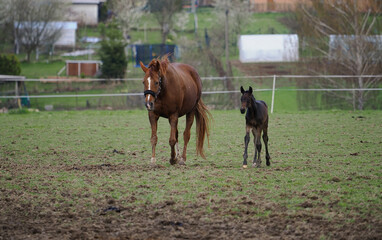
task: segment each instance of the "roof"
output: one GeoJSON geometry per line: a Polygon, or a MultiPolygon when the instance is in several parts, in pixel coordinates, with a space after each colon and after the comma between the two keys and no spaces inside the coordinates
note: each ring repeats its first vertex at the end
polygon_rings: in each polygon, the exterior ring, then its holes
{"type": "Polygon", "coordinates": [[[67,60],[64,62],[69,63],[97,63],[102,64],[102,61],[96,60],[67,60]]]}
{"type": "Polygon", "coordinates": [[[97,5],[102,2],[105,2],[101,0],[72,0],[72,3],[75,4],[97,4],[97,5]]]}
{"type": "MultiPolygon", "coordinates": [[[[60,28],[68,30],[69,29],[76,30],[77,28],[77,22],[71,22],[67,21],[65,22],[49,22],[47,27],[50,28],[60,28]]],[[[27,24],[30,22],[20,22],[20,28],[23,28],[24,26],[28,26],[27,24]]],[[[37,23],[31,26],[33,27],[37,27],[42,26],[42,22],[35,22],[37,23]]],[[[17,25],[17,22],[14,22],[15,26],[17,25]]]]}

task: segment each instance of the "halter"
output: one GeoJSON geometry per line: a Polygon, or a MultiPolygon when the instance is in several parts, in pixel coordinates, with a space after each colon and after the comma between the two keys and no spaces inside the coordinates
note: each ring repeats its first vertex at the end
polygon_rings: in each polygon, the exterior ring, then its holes
{"type": "Polygon", "coordinates": [[[155,91],[149,90],[145,90],[144,93],[145,98],[147,94],[150,94],[151,95],[156,99],[159,94],[160,94],[162,82],[162,78],[160,74],[161,73],[158,73],[159,83],[159,88],[157,93],[153,92],[155,91]]]}

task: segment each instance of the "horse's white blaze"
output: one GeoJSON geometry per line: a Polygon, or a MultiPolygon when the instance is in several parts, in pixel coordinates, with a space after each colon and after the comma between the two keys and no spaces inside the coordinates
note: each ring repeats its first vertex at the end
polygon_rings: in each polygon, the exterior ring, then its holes
{"type": "Polygon", "coordinates": [[[147,78],[148,82],[148,90],[151,90],[151,77],[149,77],[147,78]]]}

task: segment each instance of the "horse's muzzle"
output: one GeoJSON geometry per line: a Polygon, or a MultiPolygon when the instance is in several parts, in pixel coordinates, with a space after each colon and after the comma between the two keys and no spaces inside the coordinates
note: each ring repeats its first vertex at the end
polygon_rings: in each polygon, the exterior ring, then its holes
{"type": "Polygon", "coordinates": [[[146,102],[145,105],[147,110],[149,111],[153,111],[154,109],[154,103],[152,102],[146,102]]]}
{"type": "Polygon", "coordinates": [[[242,114],[244,114],[246,109],[244,108],[240,108],[241,115],[242,114]]]}

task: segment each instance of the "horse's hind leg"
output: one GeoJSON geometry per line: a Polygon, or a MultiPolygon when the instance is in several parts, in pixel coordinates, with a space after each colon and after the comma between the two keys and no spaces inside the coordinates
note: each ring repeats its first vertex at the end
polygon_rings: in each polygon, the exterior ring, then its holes
{"type": "Polygon", "coordinates": [[[263,140],[265,145],[266,153],[266,165],[269,166],[270,166],[270,157],[268,149],[268,140],[267,127],[264,129],[263,136],[263,140]]]}
{"type": "Polygon", "coordinates": [[[170,162],[172,165],[177,163],[176,153],[175,148],[176,143],[177,145],[177,134],[178,116],[176,115],[174,115],[169,117],[169,122],[171,127],[171,131],[170,135],[169,142],[171,149],[171,155],[170,162]]]}
{"type": "Polygon", "coordinates": [[[252,131],[255,138],[254,141],[255,149],[255,153],[253,161],[253,167],[260,167],[261,165],[261,147],[262,149],[261,143],[261,139],[260,141],[261,135],[261,129],[259,128],[255,129],[252,130],[252,131]]]}
{"type": "Polygon", "coordinates": [[[184,141],[184,145],[182,157],[179,162],[179,164],[184,165],[186,161],[187,146],[190,139],[191,132],[190,134],[191,129],[194,119],[195,115],[195,111],[192,111],[186,115],[186,125],[185,130],[183,134],[184,141]]]}

